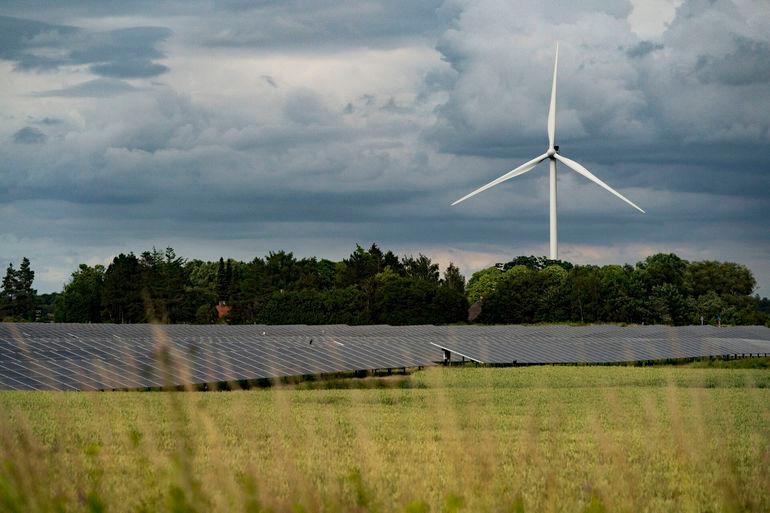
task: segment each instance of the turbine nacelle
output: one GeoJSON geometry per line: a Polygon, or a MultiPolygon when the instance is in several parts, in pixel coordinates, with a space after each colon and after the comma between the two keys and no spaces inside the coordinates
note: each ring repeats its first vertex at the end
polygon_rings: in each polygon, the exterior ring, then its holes
{"type": "Polygon", "coordinates": [[[558,43],[557,43],[551,94],[547,123],[547,131],[549,146],[547,152],[525,163],[461,198],[451,204],[455,205],[498,184],[525,173],[529,171],[545,160],[550,160],[551,171],[550,175],[551,183],[550,189],[551,199],[551,207],[550,211],[551,221],[551,259],[557,259],[556,226],[556,160],[569,169],[587,178],[641,212],[646,213],[642,209],[606,184],[580,164],[560,154],[558,145],[555,145],[556,111],[556,82],[558,62],[558,43]]]}

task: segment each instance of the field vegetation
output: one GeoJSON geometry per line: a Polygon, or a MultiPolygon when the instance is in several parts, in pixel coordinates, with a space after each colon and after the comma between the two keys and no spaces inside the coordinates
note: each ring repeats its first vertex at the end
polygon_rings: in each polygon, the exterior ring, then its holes
{"type": "Polygon", "coordinates": [[[672,367],[539,367],[519,368],[436,368],[406,376],[345,382],[316,382],[228,392],[1,392],[0,401],[0,511],[255,512],[457,512],[461,511],[520,512],[707,512],[770,511],[770,370],[672,367]]]}

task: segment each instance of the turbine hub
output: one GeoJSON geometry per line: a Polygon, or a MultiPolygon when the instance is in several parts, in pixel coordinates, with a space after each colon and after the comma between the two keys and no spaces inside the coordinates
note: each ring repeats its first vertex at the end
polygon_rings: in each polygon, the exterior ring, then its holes
{"type": "Polygon", "coordinates": [[[553,148],[548,149],[548,150],[546,154],[549,157],[553,157],[555,154],[557,149],[553,148]]]}

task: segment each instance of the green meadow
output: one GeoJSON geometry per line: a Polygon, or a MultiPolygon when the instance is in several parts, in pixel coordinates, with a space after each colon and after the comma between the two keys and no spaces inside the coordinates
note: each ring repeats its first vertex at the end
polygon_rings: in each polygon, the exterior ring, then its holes
{"type": "Polygon", "coordinates": [[[71,511],[110,512],[476,512],[770,512],[770,370],[733,368],[545,366],[514,368],[434,368],[404,376],[308,383],[223,392],[0,392],[0,512],[71,511]]]}

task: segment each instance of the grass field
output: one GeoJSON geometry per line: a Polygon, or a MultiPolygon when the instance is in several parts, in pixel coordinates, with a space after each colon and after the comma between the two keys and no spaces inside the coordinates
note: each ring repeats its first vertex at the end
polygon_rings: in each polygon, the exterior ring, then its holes
{"type": "Polygon", "coordinates": [[[580,512],[709,512],[770,511],[770,370],[666,367],[531,367],[499,369],[431,369],[409,376],[347,382],[355,388],[328,388],[346,383],[310,383],[297,386],[230,392],[76,393],[0,392],[0,511],[83,511],[356,512],[555,511],[580,512]]]}

